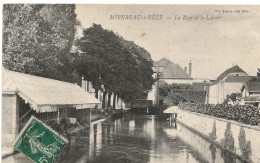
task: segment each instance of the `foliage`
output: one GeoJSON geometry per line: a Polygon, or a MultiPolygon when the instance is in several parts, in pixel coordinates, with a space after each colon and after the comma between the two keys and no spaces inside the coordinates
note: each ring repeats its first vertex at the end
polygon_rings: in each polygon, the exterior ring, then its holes
{"type": "Polygon", "coordinates": [[[70,67],[70,63],[72,62],[74,57],[69,52],[73,42],[76,29],[76,23],[75,5],[47,4],[5,4],[3,7],[3,65],[8,69],[32,74],[47,77],[56,78],[54,79],[60,78],[65,74],[72,73],[72,67],[70,67]]]}
{"type": "Polygon", "coordinates": [[[163,98],[165,98],[169,93],[170,95],[170,89],[169,91],[170,88],[168,84],[169,83],[164,82],[166,81],[160,80],[158,84],[158,94],[163,98]]]}
{"type": "Polygon", "coordinates": [[[165,97],[169,94],[173,93],[177,91],[182,91],[186,90],[184,91],[191,90],[189,91],[193,90],[193,86],[190,84],[179,84],[175,83],[169,84],[162,80],[161,81],[160,79],[158,88],[159,94],[160,96],[165,97]]]}
{"type": "Polygon", "coordinates": [[[260,109],[256,107],[254,107],[250,105],[233,105],[235,106],[229,105],[222,105],[224,104],[212,105],[197,104],[187,103],[182,103],[178,106],[182,109],[194,112],[200,113],[217,117],[222,118],[234,120],[242,122],[247,124],[256,125],[260,124],[260,109]]]}
{"type": "Polygon", "coordinates": [[[181,90],[193,90],[193,86],[191,84],[187,84],[179,83],[181,84],[174,83],[172,84],[170,84],[171,89],[172,91],[181,90]]]}
{"type": "Polygon", "coordinates": [[[232,102],[234,102],[238,99],[236,98],[242,97],[242,95],[239,91],[239,93],[231,93],[229,96],[228,94],[226,98],[223,103],[224,104],[228,104],[228,102],[229,98],[232,102]]]}
{"type": "Polygon", "coordinates": [[[168,106],[172,106],[177,105],[181,102],[185,102],[186,100],[186,99],[182,94],[176,93],[172,93],[174,94],[171,94],[165,97],[164,101],[163,99],[163,104],[168,106]]]}
{"type": "Polygon", "coordinates": [[[179,93],[183,95],[186,98],[187,102],[195,103],[199,103],[204,104],[205,102],[206,95],[206,91],[201,91],[185,90],[178,90],[180,91],[175,91],[175,93],[179,93]]]}
{"type": "Polygon", "coordinates": [[[201,91],[193,90],[193,86],[190,84],[180,84],[172,83],[174,84],[169,84],[162,80],[160,80],[159,83],[158,90],[158,94],[162,97],[160,98],[165,98],[166,96],[171,94],[174,93],[182,94],[188,102],[199,103],[204,103],[205,101],[206,93],[205,91],[201,91]]]}
{"type": "Polygon", "coordinates": [[[93,84],[95,89],[98,90],[103,84],[106,92],[112,92],[127,101],[134,99],[142,94],[151,90],[153,82],[152,74],[153,74],[152,68],[152,64],[150,54],[144,49],[131,42],[125,40],[120,36],[111,31],[102,28],[101,25],[93,24],[93,26],[89,28],[84,30],[83,37],[76,41],[76,45],[79,51],[79,56],[76,62],[78,66],[77,65],[77,69],[80,74],[85,76],[85,78],[93,84]]]}

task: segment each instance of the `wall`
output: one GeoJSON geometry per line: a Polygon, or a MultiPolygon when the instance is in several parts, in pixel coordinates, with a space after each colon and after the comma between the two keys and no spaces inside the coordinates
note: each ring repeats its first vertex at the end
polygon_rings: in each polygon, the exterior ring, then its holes
{"type": "Polygon", "coordinates": [[[195,149],[203,159],[201,159],[206,161],[204,162],[213,163],[229,163],[237,161],[239,161],[234,158],[229,159],[224,156],[221,154],[221,150],[212,145],[212,144],[200,136],[194,133],[185,127],[184,128],[181,124],[177,124],[177,134],[178,138],[189,145],[191,149],[195,149]]]}
{"type": "Polygon", "coordinates": [[[237,83],[230,82],[226,82],[225,85],[224,90],[225,96],[224,94],[225,98],[228,94],[230,95],[232,93],[237,93],[241,92],[241,89],[243,85],[243,83],[241,83],[235,82],[237,83]]]}
{"type": "Polygon", "coordinates": [[[18,112],[18,108],[17,95],[15,94],[2,94],[2,146],[5,146],[10,147],[15,138],[18,134],[19,125],[18,124],[19,117],[18,112]]]}
{"type": "Polygon", "coordinates": [[[177,120],[194,129],[202,134],[207,136],[212,132],[214,121],[216,122],[216,128],[217,142],[220,142],[222,138],[223,139],[224,139],[224,135],[226,128],[228,122],[231,122],[231,130],[235,143],[235,150],[236,154],[240,155],[241,153],[238,139],[241,127],[243,127],[245,131],[247,141],[251,141],[251,146],[252,152],[251,159],[255,162],[260,162],[260,141],[259,137],[260,133],[260,127],[258,126],[253,126],[241,124],[237,122],[208,116],[192,112],[190,112],[178,109],[178,116],[177,120]]]}
{"type": "Polygon", "coordinates": [[[148,93],[147,100],[152,100],[154,105],[156,101],[156,83],[152,86],[152,90],[148,93]]]}
{"type": "Polygon", "coordinates": [[[209,87],[209,104],[217,104],[217,85],[213,85],[209,87]]]}
{"type": "Polygon", "coordinates": [[[219,104],[223,103],[226,98],[227,95],[232,93],[236,93],[240,92],[243,85],[243,83],[235,82],[237,83],[231,82],[220,82],[216,84],[209,87],[209,104],[219,104]]]}

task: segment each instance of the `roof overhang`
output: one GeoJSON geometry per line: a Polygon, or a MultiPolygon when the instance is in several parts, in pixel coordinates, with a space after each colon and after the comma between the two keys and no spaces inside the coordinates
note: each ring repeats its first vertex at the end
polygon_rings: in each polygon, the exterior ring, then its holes
{"type": "Polygon", "coordinates": [[[250,96],[242,98],[246,103],[251,103],[260,102],[260,96],[250,96]]]}
{"type": "Polygon", "coordinates": [[[97,108],[101,108],[101,102],[92,95],[80,87],[78,85],[60,81],[26,74],[21,73],[7,70],[3,69],[3,80],[2,84],[3,88],[2,94],[15,94],[19,95],[23,99],[24,99],[26,103],[29,103],[31,108],[37,112],[53,112],[58,111],[58,109],[70,108],[72,107],[78,109],[97,108]]]}
{"type": "Polygon", "coordinates": [[[170,107],[165,110],[164,109],[164,113],[177,113],[178,109],[178,106],[172,106],[170,107]]]}
{"type": "Polygon", "coordinates": [[[2,90],[2,94],[7,95],[5,94],[10,94],[8,95],[13,94],[11,95],[15,94],[16,94],[16,90],[2,90]]]}

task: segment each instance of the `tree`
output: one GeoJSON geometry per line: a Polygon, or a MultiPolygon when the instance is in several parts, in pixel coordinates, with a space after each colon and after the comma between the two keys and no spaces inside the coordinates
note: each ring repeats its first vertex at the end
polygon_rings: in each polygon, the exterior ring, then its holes
{"type": "Polygon", "coordinates": [[[101,87],[102,84],[104,84],[105,90],[104,94],[115,88],[115,82],[116,76],[112,74],[117,74],[117,70],[119,65],[123,59],[121,54],[123,50],[119,43],[115,34],[111,31],[105,30],[99,25],[94,24],[93,26],[83,31],[83,37],[76,41],[76,45],[80,51],[79,56],[77,60],[77,69],[80,74],[84,75],[86,79],[92,83],[96,93],[96,97],[98,91],[101,87]]]}
{"type": "Polygon", "coordinates": [[[226,98],[223,103],[224,104],[228,104],[229,99],[233,102],[234,102],[238,99],[236,98],[242,97],[242,95],[239,91],[239,93],[231,93],[231,94],[226,96],[226,98]]]}
{"type": "Polygon", "coordinates": [[[77,25],[75,10],[75,5],[47,4],[5,4],[3,8],[3,65],[8,69],[36,75],[58,79],[62,78],[64,76],[71,75],[73,68],[69,65],[74,61],[74,57],[70,52],[76,30],[76,23],[77,25]]]}
{"type": "Polygon", "coordinates": [[[153,72],[151,68],[152,63],[145,58],[149,53],[142,48],[136,45],[132,42],[129,42],[125,40],[120,36],[111,31],[103,29],[101,25],[93,24],[93,26],[84,30],[83,35],[76,43],[79,51],[79,58],[77,62],[77,69],[80,74],[84,75],[87,80],[92,82],[97,93],[103,83],[105,89],[103,93],[106,94],[108,93],[110,99],[112,93],[114,94],[114,98],[113,103],[115,103],[117,96],[125,100],[130,100],[135,98],[142,93],[151,89],[153,82],[152,76],[153,72]]]}
{"type": "Polygon", "coordinates": [[[170,89],[169,84],[162,80],[160,80],[158,84],[158,93],[161,97],[165,98],[169,93],[170,95],[170,89]]]}

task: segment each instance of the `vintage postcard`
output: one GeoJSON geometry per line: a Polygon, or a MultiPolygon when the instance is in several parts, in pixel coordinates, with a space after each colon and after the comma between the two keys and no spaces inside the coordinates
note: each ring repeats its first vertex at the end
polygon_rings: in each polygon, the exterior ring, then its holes
{"type": "Polygon", "coordinates": [[[128,162],[153,163],[183,162],[194,163],[214,162],[223,163],[260,163],[260,157],[260,84],[260,5],[226,5],[118,4],[20,4],[3,4],[2,35],[2,145],[2,162],[7,163],[17,162],[21,163],[34,162],[44,163],[57,162],[69,163],[80,162],[92,162],[101,163],[105,162],[122,163],[128,162]]]}

